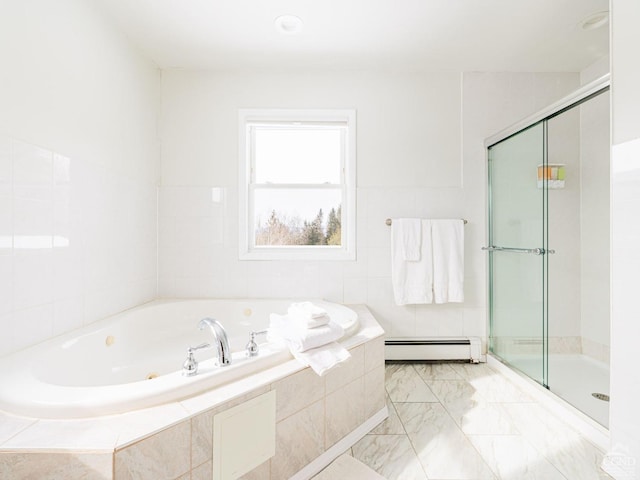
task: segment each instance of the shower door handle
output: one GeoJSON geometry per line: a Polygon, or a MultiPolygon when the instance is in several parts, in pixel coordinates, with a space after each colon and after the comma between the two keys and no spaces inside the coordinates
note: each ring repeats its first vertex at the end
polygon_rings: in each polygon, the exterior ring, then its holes
{"type": "Polygon", "coordinates": [[[549,250],[548,252],[543,248],[536,248],[530,249],[524,248],[510,247],[490,246],[482,247],[482,250],[489,251],[489,252],[498,251],[517,253],[522,253],[538,255],[543,255],[546,253],[555,253],[555,250],[549,250]]]}

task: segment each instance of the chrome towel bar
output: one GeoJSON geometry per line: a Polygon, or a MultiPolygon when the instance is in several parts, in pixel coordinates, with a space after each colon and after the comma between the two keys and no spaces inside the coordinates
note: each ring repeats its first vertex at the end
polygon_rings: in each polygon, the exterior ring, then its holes
{"type": "MultiPolygon", "coordinates": [[[[392,224],[392,220],[391,218],[387,218],[385,222],[385,223],[387,226],[391,226],[392,224]]],[[[465,225],[466,224],[469,222],[465,219],[461,219],[465,225]]]]}
{"type": "Polygon", "coordinates": [[[535,248],[531,249],[523,248],[509,247],[491,246],[486,247],[482,247],[482,250],[491,252],[496,251],[510,252],[517,253],[522,253],[538,255],[551,254],[555,254],[555,250],[546,250],[543,248],[535,248]]]}

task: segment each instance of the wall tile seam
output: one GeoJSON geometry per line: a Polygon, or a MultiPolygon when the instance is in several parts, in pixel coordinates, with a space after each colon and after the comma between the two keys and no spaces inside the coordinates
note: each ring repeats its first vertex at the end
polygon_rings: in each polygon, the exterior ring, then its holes
{"type": "Polygon", "coordinates": [[[334,389],[326,392],[324,396],[324,398],[334,394],[352,383],[356,381],[365,377],[368,372],[366,372],[356,376],[350,380],[346,383],[341,385],[334,389]]]}
{"type": "MultiPolygon", "coordinates": [[[[192,425],[191,424],[192,416],[187,417],[187,418],[160,429],[150,434],[143,437],[137,439],[120,447],[116,446],[113,451],[115,455],[129,448],[137,445],[148,440],[152,439],[157,436],[165,433],[169,430],[187,423],[189,424],[189,434],[190,442],[191,444],[191,437],[193,433],[192,425]]],[[[190,451],[192,450],[192,446],[190,443],[190,451]]]]}
{"type": "MultiPolygon", "coordinates": [[[[325,389],[325,393],[321,396],[317,398],[313,399],[308,403],[296,410],[281,418],[276,421],[276,425],[284,421],[308,408],[316,403],[324,400],[328,394],[327,394],[325,389]]],[[[277,389],[273,389],[276,391],[277,393],[277,389]]]]}
{"type": "Polygon", "coordinates": [[[188,453],[188,467],[186,471],[182,472],[182,474],[178,475],[177,479],[178,478],[186,474],[190,474],[188,475],[191,476],[192,467],[193,449],[193,444],[192,437],[193,429],[192,427],[190,418],[187,420],[189,424],[189,429],[188,440],[189,444],[188,453]]]}
{"type": "Polygon", "coordinates": [[[34,454],[35,455],[46,454],[53,455],[51,454],[70,455],[83,455],[87,454],[98,455],[114,455],[116,450],[110,450],[90,449],[84,450],[71,448],[69,449],[52,449],[44,448],[40,449],[28,448],[23,449],[13,448],[12,449],[0,450],[0,456],[7,454],[16,455],[34,454]]]}
{"type": "MultiPolygon", "coordinates": [[[[326,451],[344,438],[349,434],[351,430],[341,437],[337,439],[332,443],[328,440],[327,435],[328,427],[327,429],[327,424],[329,420],[329,416],[327,414],[327,402],[330,395],[335,395],[342,391],[340,390],[345,390],[350,387],[355,383],[360,381],[362,385],[363,393],[364,394],[365,379],[363,375],[362,377],[357,378],[341,387],[331,394],[326,396],[325,397],[323,402],[325,412],[323,424],[324,428],[324,451],[326,451]]],[[[361,408],[358,409],[359,412],[362,412],[364,417],[364,398],[359,399],[361,408]]],[[[362,422],[366,420],[366,418],[362,418],[362,422]]]]}
{"type": "Polygon", "coordinates": [[[384,365],[384,351],[385,343],[384,345],[385,334],[382,334],[369,340],[363,344],[365,348],[364,355],[364,364],[365,374],[379,367],[379,365],[376,365],[371,368],[367,369],[367,365],[374,362],[367,362],[367,357],[371,358],[371,355],[375,353],[369,349],[375,348],[379,348],[372,344],[381,338],[381,346],[383,354],[382,356],[384,365]]]}
{"type": "Polygon", "coordinates": [[[34,420],[33,422],[25,426],[18,431],[2,442],[0,444],[0,454],[9,451],[4,449],[3,446],[4,445],[9,442],[14,438],[26,431],[28,429],[35,426],[38,422],[38,420],[34,420]]]}
{"type": "Polygon", "coordinates": [[[322,400],[322,410],[323,414],[322,421],[322,449],[324,453],[332,446],[327,444],[327,417],[328,419],[327,410],[327,395],[322,400]]]}

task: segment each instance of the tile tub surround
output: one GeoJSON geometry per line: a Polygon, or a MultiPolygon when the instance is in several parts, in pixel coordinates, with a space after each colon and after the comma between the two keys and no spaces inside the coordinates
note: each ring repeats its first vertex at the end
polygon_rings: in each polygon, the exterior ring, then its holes
{"type": "Polygon", "coordinates": [[[39,478],[143,479],[212,478],[213,416],[218,413],[271,390],[276,390],[276,456],[242,477],[246,479],[275,480],[311,476],[357,441],[367,431],[358,432],[369,420],[380,421],[385,417],[384,362],[384,332],[364,305],[349,306],[357,312],[360,320],[360,330],[343,343],[353,357],[339,368],[320,378],[307,368],[293,360],[197,396],[152,408],[119,415],[73,420],[43,420],[22,418],[0,413],[0,478],[39,478]]]}

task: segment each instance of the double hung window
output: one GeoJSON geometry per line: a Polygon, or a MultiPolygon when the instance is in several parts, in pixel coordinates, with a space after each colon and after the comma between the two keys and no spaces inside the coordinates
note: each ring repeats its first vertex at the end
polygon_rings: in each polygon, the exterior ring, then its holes
{"type": "Polygon", "coordinates": [[[240,259],[355,259],[355,112],[351,110],[240,110],[240,259]]]}

